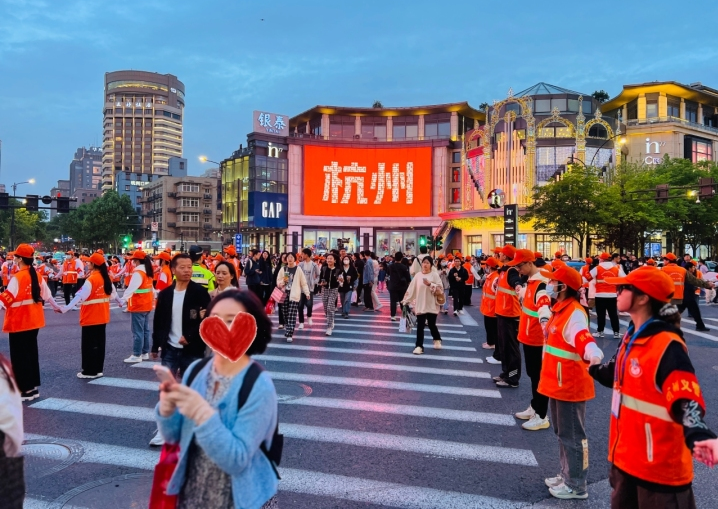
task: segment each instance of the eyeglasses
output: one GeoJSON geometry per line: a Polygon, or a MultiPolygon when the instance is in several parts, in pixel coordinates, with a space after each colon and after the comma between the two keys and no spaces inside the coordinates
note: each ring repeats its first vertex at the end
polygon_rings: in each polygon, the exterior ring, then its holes
{"type": "Polygon", "coordinates": [[[632,292],[635,295],[644,295],[644,293],[633,286],[631,285],[617,285],[617,294],[620,294],[619,295],[625,290],[632,292]]]}

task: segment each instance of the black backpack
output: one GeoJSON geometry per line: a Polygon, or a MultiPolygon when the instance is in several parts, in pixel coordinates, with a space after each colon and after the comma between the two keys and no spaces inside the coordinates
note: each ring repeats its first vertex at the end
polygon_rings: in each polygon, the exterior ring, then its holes
{"type": "MultiPolygon", "coordinates": [[[[278,479],[281,479],[278,471],[277,466],[280,465],[283,447],[283,435],[278,432],[278,421],[272,441],[271,448],[267,449],[264,442],[261,443],[260,449],[265,455],[269,461],[278,479]]],[[[249,396],[256,381],[264,369],[259,363],[252,361],[245,376],[239,393],[238,402],[238,411],[245,404],[249,396]]],[[[205,357],[189,372],[186,385],[189,387],[197,375],[206,365],[211,359],[211,357],[205,357]]]]}

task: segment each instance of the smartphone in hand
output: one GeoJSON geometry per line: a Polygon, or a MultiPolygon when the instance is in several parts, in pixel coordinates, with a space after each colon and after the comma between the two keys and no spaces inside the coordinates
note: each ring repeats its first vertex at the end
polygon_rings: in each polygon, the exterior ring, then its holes
{"type": "Polygon", "coordinates": [[[176,379],[171,372],[166,366],[158,365],[154,365],[153,369],[157,377],[161,383],[167,383],[169,384],[176,383],[176,379]]]}

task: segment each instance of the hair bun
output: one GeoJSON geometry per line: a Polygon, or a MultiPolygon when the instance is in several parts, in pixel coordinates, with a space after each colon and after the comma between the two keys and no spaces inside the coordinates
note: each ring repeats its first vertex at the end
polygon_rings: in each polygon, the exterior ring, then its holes
{"type": "Polygon", "coordinates": [[[659,312],[660,316],[670,316],[679,313],[678,307],[670,303],[667,303],[661,308],[659,312]]]}

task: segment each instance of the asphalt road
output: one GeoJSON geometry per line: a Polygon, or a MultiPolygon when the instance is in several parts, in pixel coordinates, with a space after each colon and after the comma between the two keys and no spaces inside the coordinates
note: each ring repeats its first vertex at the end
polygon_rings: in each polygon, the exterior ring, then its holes
{"type": "MultiPolygon", "coordinates": [[[[398,324],[389,320],[388,304],[378,313],[363,313],[353,306],[351,320],[338,319],[332,337],[326,337],[321,303],[316,305],[313,328],[295,332],[294,344],[288,345],[279,331],[261,361],[272,374],[280,399],[280,430],[285,436],[279,499],[282,507],[343,508],[393,507],[417,508],[518,507],[589,507],[582,501],[560,502],[550,497],[542,479],[558,472],[558,445],[551,429],[535,432],[523,431],[512,413],[527,408],[531,391],[525,374],[518,389],[497,390],[490,379],[500,368],[481,361],[489,352],[480,348],[485,336],[477,306],[460,318],[442,315],[439,319],[444,348],[435,352],[428,336],[424,356],[412,356],[413,335],[398,334],[398,324]]],[[[158,450],[147,445],[155,430],[151,412],[157,400],[156,383],[149,361],[135,366],[121,362],[131,353],[130,315],[113,308],[103,378],[90,382],[75,378],[80,366],[80,330],[76,311],[61,316],[46,311],[47,326],[40,331],[41,398],[25,405],[27,508],[90,507],[115,508],[146,507],[158,450]]],[[[610,392],[597,385],[597,398],[588,404],[587,423],[590,450],[590,508],[608,507],[607,463],[606,458],[610,392]]],[[[694,333],[694,325],[684,322],[689,348],[707,399],[709,425],[716,431],[718,359],[718,307],[700,307],[708,325],[716,328],[708,333],[694,333]]],[[[699,467],[695,487],[699,507],[710,508],[718,497],[714,473],[699,467]]],[[[617,343],[611,338],[597,341],[608,357],[615,351],[617,343]]],[[[8,355],[7,334],[0,335],[0,351],[8,355]]],[[[474,305],[480,301],[480,291],[474,291],[474,305]]]]}

